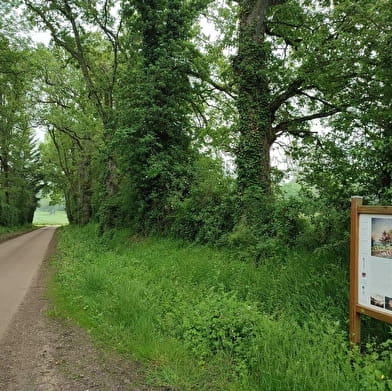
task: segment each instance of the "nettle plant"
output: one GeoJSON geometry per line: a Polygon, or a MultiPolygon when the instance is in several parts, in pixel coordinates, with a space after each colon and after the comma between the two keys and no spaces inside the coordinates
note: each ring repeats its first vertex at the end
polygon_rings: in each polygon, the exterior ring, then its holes
{"type": "Polygon", "coordinates": [[[260,325],[264,324],[267,320],[257,309],[256,305],[239,300],[234,293],[211,290],[209,294],[189,311],[186,313],[182,323],[179,327],[182,327],[182,336],[187,346],[197,357],[202,365],[212,356],[222,353],[227,355],[234,361],[236,370],[241,374],[245,371],[248,366],[250,358],[249,352],[252,351],[252,346],[259,333],[260,325]]]}

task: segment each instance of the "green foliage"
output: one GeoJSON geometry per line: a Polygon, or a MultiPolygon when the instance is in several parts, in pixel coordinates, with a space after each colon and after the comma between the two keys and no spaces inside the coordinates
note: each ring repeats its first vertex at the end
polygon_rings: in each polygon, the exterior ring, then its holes
{"type": "Polygon", "coordinates": [[[0,226],[11,227],[18,225],[19,219],[18,217],[19,213],[17,208],[9,205],[6,203],[2,204],[0,204],[0,226]]]}
{"type": "MultiPolygon", "coordinates": [[[[320,205],[305,194],[287,197],[282,196],[276,197],[273,204],[269,200],[269,204],[264,203],[264,209],[255,212],[250,225],[249,220],[241,219],[234,229],[227,237],[227,244],[238,257],[244,260],[250,260],[259,263],[268,258],[283,255],[291,248],[304,249],[311,251],[321,246],[333,242],[336,238],[331,236],[331,227],[334,222],[330,220],[330,225],[321,231],[322,220],[328,220],[331,214],[325,214],[320,205]]],[[[342,232],[340,224],[332,230],[337,236],[342,232]]],[[[339,237],[338,248],[344,241],[339,237]]],[[[262,201],[252,197],[256,201],[261,205],[262,201]]],[[[255,208],[256,204],[247,202],[255,208]]]]}
{"type": "MultiPolygon", "coordinates": [[[[314,254],[290,252],[283,257],[268,258],[258,266],[229,258],[228,253],[194,245],[185,245],[166,239],[130,237],[127,231],[113,231],[97,239],[95,225],[82,229],[69,227],[60,231],[59,253],[56,262],[57,275],[53,292],[56,298],[55,312],[64,316],[71,317],[90,330],[92,335],[125,354],[143,361],[149,366],[152,380],[160,385],[165,384],[182,389],[249,391],[262,389],[275,390],[335,390],[390,389],[391,375],[390,341],[366,347],[366,354],[348,350],[346,325],[347,313],[348,271],[342,267],[339,260],[320,261],[314,254]]],[[[365,329],[364,342],[370,337],[365,329]]]]}
{"type": "Polygon", "coordinates": [[[192,351],[202,364],[207,360],[217,354],[222,352],[228,354],[234,362],[235,370],[243,375],[246,374],[246,369],[249,363],[249,355],[261,325],[265,321],[263,316],[257,311],[257,306],[250,304],[238,299],[235,294],[227,292],[213,290],[198,303],[187,311],[183,316],[182,324],[178,328],[182,335],[186,346],[192,351]]]}
{"type": "Polygon", "coordinates": [[[392,13],[384,0],[370,2],[365,0],[353,3],[349,1],[342,1],[334,8],[333,19],[340,23],[341,39],[336,40],[330,50],[344,55],[342,66],[352,72],[353,78],[339,91],[340,99],[347,108],[327,122],[331,130],[313,140],[309,139],[294,147],[293,157],[299,162],[301,180],[317,189],[322,200],[334,208],[345,207],[351,195],[361,195],[367,198],[367,202],[389,204],[391,200],[391,124],[391,108],[390,104],[391,90],[391,74],[390,67],[385,61],[391,51],[391,33],[389,27],[392,21],[392,13]]]}
{"type": "MultiPolygon", "coordinates": [[[[46,191],[57,195],[64,192],[70,223],[82,224],[99,219],[103,230],[113,226],[127,226],[140,233],[153,232],[167,233],[204,243],[229,243],[242,258],[260,261],[283,251],[283,247],[321,248],[322,253],[343,251],[347,219],[346,212],[339,218],[339,210],[346,210],[349,195],[360,192],[374,202],[390,200],[390,54],[390,12],[385,0],[352,2],[343,0],[331,7],[328,1],[221,2],[165,0],[123,2],[117,14],[114,2],[49,3],[41,0],[24,0],[31,23],[51,28],[54,39],[49,50],[39,49],[34,64],[42,76],[39,117],[49,129],[51,141],[42,147],[46,191]],[[276,192],[270,158],[270,147],[284,134],[303,139],[296,157],[301,160],[304,180],[320,199],[298,195],[286,202],[276,192]],[[201,151],[219,157],[222,150],[236,153],[236,179],[230,179],[219,169],[214,169],[202,162],[201,151]],[[333,132],[323,140],[313,138],[308,121],[334,115],[333,132]],[[203,13],[216,28],[216,40],[207,38],[199,19],[203,13]],[[358,170],[365,172],[361,179],[356,179],[358,170]]],[[[4,206],[3,219],[14,220],[14,212],[4,206]]],[[[6,65],[12,57],[8,51],[2,60],[6,65]]],[[[6,4],[1,7],[3,14],[11,10],[6,4]]]]}
{"type": "Polygon", "coordinates": [[[307,229],[306,219],[304,215],[307,211],[305,200],[298,197],[289,197],[287,198],[282,198],[276,202],[273,214],[274,228],[277,238],[279,239],[288,246],[292,247],[297,244],[298,236],[307,229]]]}
{"type": "Polygon", "coordinates": [[[6,237],[10,234],[22,232],[27,232],[32,230],[33,229],[30,223],[22,226],[0,226],[0,242],[3,235],[6,237]]]}
{"type": "Polygon", "coordinates": [[[171,232],[177,237],[202,243],[206,243],[217,244],[222,240],[223,236],[230,232],[234,226],[235,204],[236,200],[234,180],[222,172],[222,168],[220,162],[208,157],[203,156],[199,156],[194,164],[193,173],[193,180],[188,194],[184,200],[179,202],[177,206],[177,210],[171,225],[171,232]]]}
{"type": "Polygon", "coordinates": [[[50,2],[39,0],[24,0],[25,16],[38,27],[49,29],[53,38],[51,53],[57,55],[57,63],[42,50],[41,55],[49,61],[49,65],[42,73],[45,85],[44,89],[50,98],[42,103],[48,103],[50,116],[44,116],[45,125],[52,131],[53,140],[57,135],[57,177],[65,174],[66,179],[62,189],[65,194],[68,217],[71,222],[84,225],[99,213],[91,206],[92,188],[97,189],[98,196],[103,199],[95,205],[99,211],[102,204],[103,208],[100,214],[103,228],[113,226],[112,215],[117,212],[113,205],[105,202],[115,195],[117,188],[117,176],[115,156],[111,143],[116,127],[117,118],[114,111],[120,65],[120,37],[123,24],[115,16],[115,3],[111,1],[85,1],[69,3],[50,2]],[[67,172],[62,161],[65,156],[71,169],[67,172]],[[99,161],[100,164],[96,171],[91,163],[99,161]],[[100,186],[92,185],[93,179],[100,182],[100,186]],[[106,143],[101,143],[103,135],[106,143]]]}
{"type": "Polygon", "coordinates": [[[41,72],[44,77],[40,80],[42,89],[46,97],[45,103],[40,106],[39,115],[42,122],[46,125],[48,132],[45,142],[40,145],[43,162],[43,172],[45,183],[43,193],[54,199],[64,199],[68,218],[72,224],[87,224],[93,217],[92,194],[100,176],[98,173],[101,167],[97,162],[103,133],[101,121],[96,117],[94,107],[89,100],[83,80],[78,71],[73,66],[61,64],[65,53],[60,47],[50,51],[40,48],[39,55],[46,60],[39,64],[41,72]]]}
{"type": "Polygon", "coordinates": [[[30,125],[32,119],[31,104],[31,96],[34,89],[33,82],[34,72],[31,68],[33,63],[31,59],[33,53],[29,49],[19,42],[12,42],[0,33],[0,225],[10,226],[23,225],[32,222],[34,211],[38,200],[35,196],[41,187],[40,158],[36,149],[32,131],[30,125]]]}
{"type": "Polygon", "coordinates": [[[131,192],[134,199],[134,226],[141,232],[166,231],[174,213],[176,205],[184,199],[189,190],[192,174],[191,170],[195,153],[191,147],[191,136],[190,120],[192,93],[192,87],[188,75],[196,72],[199,54],[190,40],[192,36],[192,25],[204,5],[198,1],[191,2],[171,1],[169,6],[167,1],[162,0],[149,4],[137,0],[134,5],[136,13],[127,20],[130,33],[138,37],[137,56],[128,61],[128,69],[123,79],[124,87],[121,92],[121,112],[120,125],[122,130],[117,132],[116,138],[121,154],[121,165],[128,178],[125,182],[131,185],[131,192]]]}
{"type": "Polygon", "coordinates": [[[43,76],[45,100],[40,107],[40,118],[50,130],[51,141],[42,147],[48,191],[57,196],[64,191],[69,221],[80,224],[99,219],[102,231],[113,226],[127,226],[137,233],[158,232],[210,244],[228,244],[244,259],[262,260],[283,252],[282,248],[298,246],[311,249],[321,246],[320,253],[343,253],[347,215],[339,216],[339,209],[346,210],[349,193],[364,190],[373,201],[390,199],[389,138],[389,59],[388,55],[390,10],[383,12],[385,0],[372,3],[366,0],[354,5],[348,1],[339,1],[334,8],[324,1],[278,1],[262,3],[255,1],[213,3],[209,1],[170,1],[165,0],[124,2],[118,12],[124,23],[114,16],[114,2],[47,3],[41,0],[25,0],[29,15],[39,17],[41,25],[52,26],[54,38],[51,49],[36,51],[41,59],[35,63],[43,76]],[[287,201],[278,194],[270,159],[270,148],[283,134],[303,139],[298,155],[309,187],[317,190],[321,200],[318,207],[316,197],[294,194],[294,198],[287,201]],[[307,124],[309,120],[330,116],[342,112],[331,125],[344,130],[342,138],[336,142],[336,132],[320,147],[307,124]],[[201,150],[213,156],[221,156],[221,150],[235,152],[237,176],[231,179],[201,155],[201,150]],[[207,38],[199,19],[207,8],[206,18],[217,27],[216,41],[207,38]],[[354,140],[359,125],[351,126],[356,121],[365,127],[366,139],[354,140]],[[360,167],[367,168],[362,181],[352,180],[360,167]],[[373,25],[379,19],[379,41],[373,25]],[[71,26],[78,16],[80,20],[75,32],[71,26]],[[351,136],[345,129],[347,123],[352,130],[351,136]]]}

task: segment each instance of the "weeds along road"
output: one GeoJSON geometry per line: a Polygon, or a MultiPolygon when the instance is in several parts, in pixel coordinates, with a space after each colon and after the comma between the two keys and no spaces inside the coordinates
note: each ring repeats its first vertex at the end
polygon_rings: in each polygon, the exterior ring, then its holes
{"type": "Polygon", "coordinates": [[[14,314],[15,314],[43,260],[49,244],[53,237],[56,227],[45,227],[0,244],[0,339],[1,339],[14,314]]]}

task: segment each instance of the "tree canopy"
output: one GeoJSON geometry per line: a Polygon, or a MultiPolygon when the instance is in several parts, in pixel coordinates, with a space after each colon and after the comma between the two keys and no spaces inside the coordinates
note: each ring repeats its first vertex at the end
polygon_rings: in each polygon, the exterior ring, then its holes
{"type": "Polygon", "coordinates": [[[301,183],[301,191],[294,194],[293,208],[299,208],[313,220],[315,214],[309,206],[318,201],[331,208],[347,208],[350,194],[361,193],[374,202],[391,202],[391,12],[386,0],[368,1],[224,0],[80,1],[56,1],[24,0],[2,5],[1,46],[2,120],[2,202],[9,204],[12,191],[11,178],[31,178],[35,190],[45,183],[44,193],[65,199],[69,220],[77,225],[98,221],[102,232],[116,226],[128,226],[138,234],[156,232],[213,242],[242,243],[260,254],[260,237],[279,240],[288,235],[293,238],[302,231],[300,219],[286,202],[281,180],[287,174],[301,183]],[[284,145],[295,166],[295,171],[272,165],[271,151],[275,145],[284,145]],[[41,29],[52,35],[49,47],[37,46],[23,37],[29,28],[41,29]],[[34,126],[46,129],[47,137],[40,149],[42,163],[37,163],[38,156],[31,139],[34,126]],[[16,39],[5,33],[13,17],[21,18],[24,32],[16,39]],[[18,164],[22,150],[29,155],[31,165],[18,164]],[[31,175],[19,174],[26,168],[31,175]],[[18,5],[21,11],[11,13],[18,5]],[[286,227],[283,219],[292,221],[286,227]]]}

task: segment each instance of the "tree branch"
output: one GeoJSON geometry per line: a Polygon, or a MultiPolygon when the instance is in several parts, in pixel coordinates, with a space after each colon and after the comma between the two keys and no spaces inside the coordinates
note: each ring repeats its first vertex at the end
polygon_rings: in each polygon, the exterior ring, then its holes
{"type": "Polygon", "coordinates": [[[77,59],[81,67],[82,72],[84,77],[86,81],[89,92],[93,95],[95,102],[102,116],[104,117],[105,113],[103,109],[102,103],[100,98],[95,88],[92,80],[87,62],[85,58],[79,30],[76,24],[76,21],[71,8],[69,4],[68,0],[64,0],[64,4],[65,6],[64,10],[59,8],[60,12],[63,12],[66,17],[71,24],[75,42],[77,49],[77,59]]]}
{"type": "Polygon", "coordinates": [[[269,105],[269,110],[272,115],[273,116],[283,103],[287,101],[290,98],[300,93],[300,89],[299,89],[304,82],[304,79],[300,78],[298,79],[297,79],[287,86],[286,90],[274,98],[269,105]]]}
{"type": "Polygon", "coordinates": [[[294,118],[290,120],[284,121],[272,128],[272,132],[275,139],[284,133],[288,133],[294,135],[299,135],[304,132],[295,127],[296,125],[310,121],[316,119],[328,117],[333,115],[343,110],[338,108],[334,108],[328,111],[323,111],[309,115],[297,118],[294,118]]]}
{"type": "Polygon", "coordinates": [[[89,92],[101,116],[104,121],[106,115],[100,97],[95,88],[85,56],[83,46],[82,46],[80,33],[77,25],[75,17],[68,1],[69,0],[64,0],[64,4],[62,8],[56,1],[52,0],[51,1],[57,9],[71,25],[71,27],[73,34],[73,38],[76,46],[76,50],[69,44],[66,41],[59,38],[59,32],[55,25],[49,20],[45,11],[36,6],[34,6],[30,0],[25,0],[25,3],[28,8],[39,16],[43,22],[50,31],[54,40],[59,46],[64,48],[79,64],[89,92]]]}
{"type": "Polygon", "coordinates": [[[301,39],[291,39],[278,32],[273,30],[266,24],[266,30],[265,30],[267,35],[276,37],[281,38],[285,41],[286,44],[293,47],[293,48],[297,48],[298,46],[302,41],[301,39]]]}
{"type": "Polygon", "coordinates": [[[66,135],[76,142],[77,145],[80,150],[83,151],[84,149],[82,145],[81,140],[89,140],[89,138],[84,137],[80,137],[76,134],[77,133],[69,128],[70,127],[65,126],[61,126],[57,124],[52,122],[51,125],[58,131],[66,135]]]}
{"type": "Polygon", "coordinates": [[[38,103],[47,104],[54,104],[59,106],[65,109],[69,109],[72,108],[64,103],[63,103],[58,100],[53,99],[47,100],[38,99],[36,100],[38,103]]]}
{"type": "Polygon", "coordinates": [[[326,106],[337,109],[340,111],[344,108],[342,107],[340,107],[333,104],[329,102],[322,98],[311,95],[302,90],[300,90],[299,93],[300,94],[309,98],[310,100],[317,101],[324,104],[326,106]]]}
{"type": "Polygon", "coordinates": [[[29,0],[25,0],[25,3],[28,8],[35,13],[39,15],[42,20],[51,33],[53,39],[57,44],[65,49],[76,59],[78,58],[78,53],[71,48],[66,42],[58,37],[58,32],[56,28],[46,15],[47,15],[45,12],[38,7],[35,7],[29,0]]]}
{"type": "Polygon", "coordinates": [[[51,130],[49,127],[48,131],[50,136],[57,151],[57,154],[59,158],[59,161],[60,165],[64,172],[66,176],[70,177],[70,171],[67,161],[66,155],[62,156],[61,149],[59,144],[57,141],[55,132],[53,128],[51,130]]]}
{"type": "Polygon", "coordinates": [[[217,90],[223,92],[233,99],[235,99],[236,98],[232,91],[232,89],[228,86],[222,85],[214,81],[210,78],[208,77],[204,77],[200,74],[191,70],[189,70],[187,75],[193,76],[207,83],[217,90]]]}

